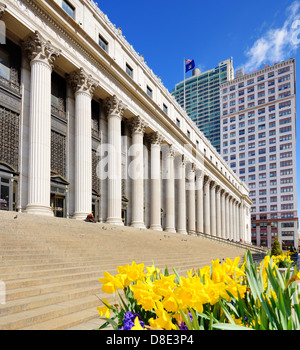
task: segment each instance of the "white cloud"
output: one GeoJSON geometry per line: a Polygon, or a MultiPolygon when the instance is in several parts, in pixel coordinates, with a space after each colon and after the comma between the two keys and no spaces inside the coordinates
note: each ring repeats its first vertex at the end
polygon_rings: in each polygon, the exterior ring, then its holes
{"type": "Polygon", "coordinates": [[[243,66],[245,72],[252,73],[255,69],[259,69],[261,65],[266,63],[273,64],[273,63],[288,59],[294,55],[300,44],[300,38],[297,37],[300,33],[300,1],[294,1],[287,9],[287,18],[281,28],[271,28],[262,36],[256,41],[250,49],[246,51],[247,61],[243,66]]]}

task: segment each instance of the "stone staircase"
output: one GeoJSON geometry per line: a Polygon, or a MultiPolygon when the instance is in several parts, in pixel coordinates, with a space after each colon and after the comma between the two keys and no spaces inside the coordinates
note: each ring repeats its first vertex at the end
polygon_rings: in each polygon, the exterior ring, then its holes
{"type": "Polygon", "coordinates": [[[66,330],[95,329],[101,325],[96,306],[103,306],[98,299],[103,297],[112,301],[107,294],[103,294],[98,279],[104,276],[104,270],[116,275],[116,266],[129,264],[133,261],[150,266],[154,263],[158,268],[163,269],[167,266],[171,271],[173,267],[183,274],[193,268],[203,267],[215,259],[233,258],[237,256],[243,257],[246,250],[234,246],[197,237],[124,227],[118,227],[100,223],[95,224],[66,219],[45,217],[13,212],[0,212],[0,281],[5,282],[5,303],[0,305],[0,330],[66,330]]]}

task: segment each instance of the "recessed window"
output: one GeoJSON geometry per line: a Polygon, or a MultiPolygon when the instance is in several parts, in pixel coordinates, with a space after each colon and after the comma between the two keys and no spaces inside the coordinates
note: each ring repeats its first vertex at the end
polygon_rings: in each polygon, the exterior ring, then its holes
{"type": "Polygon", "coordinates": [[[147,87],[147,95],[152,98],[153,94],[152,90],[148,85],[147,87]]]}
{"type": "Polygon", "coordinates": [[[168,114],[168,108],[164,103],[163,105],[163,112],[167,114],[168,114]]]}
{"type": "Polygon", "coordinates": [[[126,72],[132,79],[133,77],[133,70],[127,63],[126,65],[126,72]]]}
{"type": "Polygon", "coordinates": [[[75,18],[75,7],[68,2],[69,1],[63,0],[62,1],[62,6],[63,10],[65,10],[69,16],[73,18],[74,20],[75,18]]]}
{"type": "Polygon", "coordinates": [[[102,47],[107,53],[108,51],[108,43],[100,34],[99,36],[99,43],[100,47],[102,47]]]}

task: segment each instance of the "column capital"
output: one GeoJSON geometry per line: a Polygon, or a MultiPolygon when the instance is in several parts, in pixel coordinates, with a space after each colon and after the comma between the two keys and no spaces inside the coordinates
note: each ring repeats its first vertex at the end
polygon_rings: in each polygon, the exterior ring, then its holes
{"type": "Polygon", "coordinates": [[[107,115],[107,117],[109,117],[113,115],[122,118],[126,109],[127,109],[127,105],[126,105],[115,95],[113,95],[113,96],[106,99],[105,104],[105,108],[107,115]]]}
{"type": "Polygon", "coordinates": [[[157,132],[154,132],[148,135],[148,139],[151,145],[155,145],[160,146],[164,140],[163,136],[157,132]]]}
{"type": "Polygon", "coordinates": [[[92,75],[87,74],[83,68],[80,68],[68,76],[69,82],[75,94],[79,92],[83,92],[89,94],[92,99],[95,90],[98,85],[98,81],[94,80],[92,76],[92,75]]]}
{"type": "Polygon", "coordinates": [[[204,174],[204,183],[203,181],[204,185],[205,186],[209,186],[211,181],[211,180],[209,176],[204,174]]]}
{"type": "Polygon", "coordinates": [[[0,20],[4,14],[6,9],[6,5],[2,3],[0,3],[0,20]]]}
{"type": "Polygon", "coordinates": [[[176,167],[185,167],[186,163],[186,160],[184,155],[182,154],[178,154],[176,153],[175,159],[175,163],[176,167]]]}
{"type": "Polygon", "coordinates": [[[45,40],[38,31],[34,31],[36,32],[26,40],[23,44],[24,51],[27,53],[29,60],[30,58],[31,63],[37,61],[43,62],[50,66],[51,70],[53,69],[54,63],[56,59],[60,56],[61,50],[55,48],[50,41],[45,40]]]}
{"type": "Polygon", "coordinates": [[[131,121],[129,126],[131,134],[135,134],[136,133],[141,134],[143,135],[148,125],[140,116],[135,116],[131,121]]]}
{"type": "Polygon", "coordinates": [[[204,173],[202,169],[196,168],[196,175],[197,179],[199,179],[203,180],[204,178],[204,173]]]}
{"type": "Polygon", "coordinates": [[[218,184],[216,184],[216,193],[220,193],[221,191],[221,186],[218,184]]]}
{"type": "Polygon", "coordinates": [[[196,169],[195,168],[195,164],[193,163],[188,163],[187,166],[187,175],[189,180],[189,178],[194,179],[195,177],[195,173],[196,169]]]}
{"type": "Polygon", "coordinates": [[[212,189],[216,189],[217,185],[218,184],[214,181],[211,181],[210,184],[210,188],[212,189]]]}

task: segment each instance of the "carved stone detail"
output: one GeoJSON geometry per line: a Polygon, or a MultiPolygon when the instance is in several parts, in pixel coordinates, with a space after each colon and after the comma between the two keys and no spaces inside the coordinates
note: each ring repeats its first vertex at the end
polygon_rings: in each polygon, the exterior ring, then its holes
{"type": "Polygon", "coordinates": [[[137,133],[144,134],[145,130],[147,127],[148,126],[146,122],[139,116],[133,118],[129,126],[131,134],[137,133]]]}
{"type": "Polygon", "coordinates": [[[84,92],[88,93],[91,97],[93,96],[94,92],[98,85],[98,81],[94,80],[92,76],[92,75],[86,73],[84,69],[80,67],[80,69],[72,73],[68,78],[70,84],[73,89],[75,95],[78,92],[84,92]]]}
{"type": "Polygon", "coordinates": [[[126,105],[115,95],[111,97],[106,99],[105,108],[108,117],[111,115],[117,115],[121,117],[122,118],[126,109],[127,109],[127,105],[126,105]]]}
{"type": "Polygon", "coordinates": [[[149,135],[149,141],[151,144],[152,145],[161,145],[164,140],[164,139],[161,134],[157,133],[159,132],[155,132],[149,135]]]}
{"type": "Polygon", "coordinates": [[[0,20],[4,14],[6,9],[6,5],[2,3],[0,3],[0,20]]]}
{"type": "Polygon", "coordinates": [[[24,50],[27,54],[31,62],[36,61],[43,61],[49,64],[52,70],[54,65],[55,60],[60,56],[61,50],[55,48],[49,40],[47,41],[42,37],[38,31],[35,31],[34,35],[28,38],[23,44],[24,50]]]}

